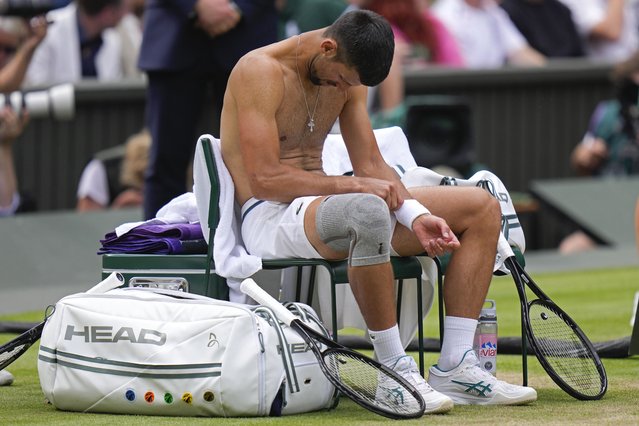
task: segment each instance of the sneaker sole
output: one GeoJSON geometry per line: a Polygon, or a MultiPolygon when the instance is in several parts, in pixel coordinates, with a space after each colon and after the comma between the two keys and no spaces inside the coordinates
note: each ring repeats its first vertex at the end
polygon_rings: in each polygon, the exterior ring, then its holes
{"type": "Polygon", "coordinates": [[[510,398],[506,397],[502,394],[498,394],[491,398],[491,399],[466,397],[462,398],[457,398],[451,395],[447,395],[453,400],[455,404],[462,405],[524,405],[537,401],[537,393],[531,393],[514,398],[510,398]]]}
{"type": "Polygon", "coordinates": [[[454,406],[454,401],[451,399],[447,399],[441,404],[439,406],[432,409],[426,409],[423,414],[441,414],[446,413],[452,410],[454,406]]]}

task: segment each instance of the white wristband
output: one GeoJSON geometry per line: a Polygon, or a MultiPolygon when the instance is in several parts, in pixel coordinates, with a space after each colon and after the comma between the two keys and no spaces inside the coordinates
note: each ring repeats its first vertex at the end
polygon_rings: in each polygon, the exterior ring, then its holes
{"type": "Polygon", "coordinates": [[[399,209],[394,212],[397,219],[399,223],[412,230],[412,224],[415,219],[419,216],[425,214],[431,214],[429,210],[418,201],[414,199],[406,199],[403,203],[399,209]]]}

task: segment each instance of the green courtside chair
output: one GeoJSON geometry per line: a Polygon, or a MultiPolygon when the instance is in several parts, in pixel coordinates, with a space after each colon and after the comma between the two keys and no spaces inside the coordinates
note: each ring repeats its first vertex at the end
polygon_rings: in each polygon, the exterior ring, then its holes
{"type": "MultiPolygon", "coordinates": [[[[302,275],[301,268],[307,266],[311,267],[311,277],[310,282],[314,283],[314,275],[317,267],[324,267],[329,273],[331,285],[331,323],[334,339],[337,339],[337,317],[335,285],[348,283],[347,270],[347,261],[329,261],[322,259],[285,258],[281,259],[262,260],[262,267],[267,270],[276,270],[294,267],[298,268],[297,279],[297,291],[298,297],[296,301],[299,301],[302,275]]],[[[418,318],[423,318],[421,278],[422,270],[419,260],[415,257],[393,257],[391,261],[395,278],[398,282],[398,300],[401,300],[401,294],[403,286],[403,280],[410,279],[415,279],[417,284],[417,306],[418,318]]],[[[209,209],[209,225],[211,230],[216,229],[219,218],[218,208],[220,183],[217,171],[217,167],[210,140],[202,137],[201,141],[211,186],[211,195],[209,209]]],[[[423,324],[421,319],[418,323],[418,351],[420,372],[424,375],[423,324]]],[[[312,305],[313,288],[309,288],[309,299],[303,302],[312,305]]],[[[213,239],[212,234],[209,239],[209,252],[212,253],[213,239]]],[[[398,302],[397,307],[399,317],[400,304],[398,302]]]]}

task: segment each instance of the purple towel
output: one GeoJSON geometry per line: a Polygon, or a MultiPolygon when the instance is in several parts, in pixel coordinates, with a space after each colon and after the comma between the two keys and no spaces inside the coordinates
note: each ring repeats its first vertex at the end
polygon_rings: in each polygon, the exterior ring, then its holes
{"type": "Polygon", "coordinates": [[[136,253],[159,254],[183,254],[206,253],[208,249],[199,224],[187,224],[182,223],[166,225],[141,225],[131,230],[118,238],[114,232],[107,233],[104,239],[99,241],[102,245],[97,254],[116,253],[136,253]]]}

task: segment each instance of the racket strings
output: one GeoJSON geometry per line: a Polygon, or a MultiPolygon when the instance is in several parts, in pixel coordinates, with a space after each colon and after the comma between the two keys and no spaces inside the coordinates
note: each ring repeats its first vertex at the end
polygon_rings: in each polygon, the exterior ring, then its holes
{"type": "Polygon", "coordinates": [[[324,354],[326,365],[332,375],[357,398],[360,398],[369,404],[387,412],[410,415],[417,413],[421,414],[424,408],[422,401],[417,399],[410,389],[394,376],[352,353],[335,351],[324,354]]]}
{"type": "Polygon", "coordinates": [[[602,384],[599,370],[591,352],[569,324],[557,313],[548,307],[541,304],[532,304],[529,310],[531,327],[536,345],[542,356],[562,380],[571,387],[585,395],[594,396],[598,395],[601,391],[602,384]]]}

